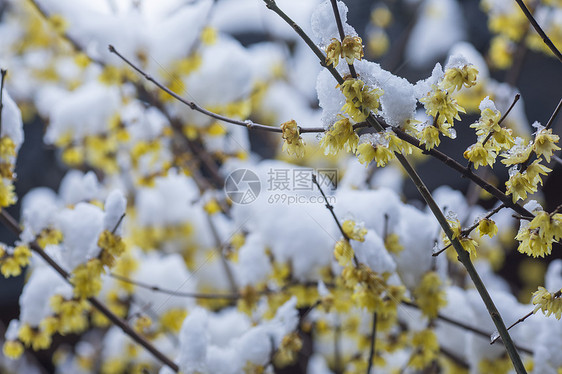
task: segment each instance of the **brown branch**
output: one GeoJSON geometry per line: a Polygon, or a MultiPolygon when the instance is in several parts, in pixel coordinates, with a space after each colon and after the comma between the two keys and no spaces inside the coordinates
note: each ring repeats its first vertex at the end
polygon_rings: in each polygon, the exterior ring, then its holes
{"type": "MultiPolygon", "coordinates": [[[[261,130],[279,133],[283,133],[280,127],[275,127],[259,124],[249,120],[242,121],[231,118],[215,113],[204,108],[191,101],[185,99],[174,92],[137,66],[119,52],[111,45],[109,45],[109,51],[116,55],[139,74],[165,92],[193,110],[208,116],[217,120],[254,130],[261,130]]],[[[324,132],[325,128],[299,128],[301,133],[314,132],[324,132]]]]}
{"type": "Polygon", "coordinates": [[[562,104],[562,100],[561,98],[558,104],[548,121],[545,127],[545,129],[547,129],[551,128],[553,124],[555,119],[560,111],[562,104]]]}
{"type": "Polygon", "coordinates": [[[109,273],[110,276],[120,281],[134,285],[138,287],[147,289],[152,291],[170,295],[172,296],[181,297],[200,299],[206,299],[229,300],[237,300],[242,296],[239,294],[217,294],[205,293],[185,292],[170,290],[136,280],[131,279],[127,277],[113,273],[109,273]]]}
{"type": "Polygon", "coordinates": [[[4,84],[5,78],[7,74],[7,70],[1,68],[0,72],[1,76],[0,81],[0,136],[1,138],[2,130],[2,120],[3,102],[3,98],[4,84]]]}
{"type": "MultiPolygon", "coordinates": [[[[100,312],[114,324],[120,328],[127,335],[138,344],[142,346],[161,362],[169,367],[177,373],[180,367],[169,358],[127,324],[127,322],[110,311],[100,300],[95,297],[89,297],[87,300],[100,312]]],[[[31,249],[42,258],[50,266],[70,284],[70,274],[65,270],[40,247],[34,240],[30,245],[31,249]]],[[[20,235],[22,231],[18,224],[12,216],[4,210],[0,210],[0,221],[17,235],[20,235]]]]}
{"type": "Polygon", "coordinates": [[[522,0],[515,0],[519,6],[534,28],[541,37],[543,41],[550,49],[559,60],[562,63],[562,55],[561,53],[552,42],[550,39],[542,29],[527,7],[522,0]]]}

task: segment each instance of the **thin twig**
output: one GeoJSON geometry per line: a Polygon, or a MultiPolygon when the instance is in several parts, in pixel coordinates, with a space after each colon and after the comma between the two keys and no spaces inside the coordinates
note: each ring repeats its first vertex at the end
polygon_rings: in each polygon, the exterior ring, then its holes
{"type": "Polygon", "coordinates": [[[345,232],[341,224],[334,211],[334,208],[329,202],[317,179],[315,174],[312,174],[312,179],[313,183],[317,186],[322,196],[326,202],[325,206],[329,210],[337,225],[339,230],[344,238],[345,240],[349,242],[350,238],[349,237],[345,232]]]}
{"type": "Polygon", "coordinates": [[[375,356],[376,334],[377,313],[375,311],[373,314],[372,325],[372,329],[370,339],[370,349],[369,353],[368,364],[366,374],[371,374],[371,369],[372,369],[375,356]]]}
{"type": "Polygon", "coordinates": [[[207,299],[230,300],[236,300],[240,299],[241,295],[239,294],[216,294],[204,293],[184,292],[171,290],[163,288],[136,280],[131,279],[127,277],[113,273],[109,273],[110,276],[120,281],[153,291],[178,297],[182,297],[200,299],[207,299]]]}
{"type": "Polygon", "coordinates": [[[550,49],[559,60],[562,63],[562,55],[561,53],[552,42],[550,39],[542,29],[527,7],[522,0],[515,0],[519,6],[534,28],[541,37],[543,41],[550,49]]]}
{"type": "Polygon", "coordinates": [[[2,130],[2,120],[3,102],[3,94],[5,77],[7,73],[7,70],[1,68],[0,72],[1,76],[0,81],[0,136],[1,138],[2,130]]]}
{"type": "MultiPolygon", "coordinates": [[[[87,300],[100,312],[127,335],[138,344],[142,346],[152,354],[158,360],[169,367],[177,373],[180,367],[142,336],[129,326],[126,321],[116,315],[110,310],[98,299],[90,296],[87,300]]],[[[50,266],[70,284],[70,274],[65,270],[40,247],[34,240],[30,244],[30,248],[44,260],[50,266]]],[[[17,222],[7,211],[1,209],[0,214],[0,221],[17,235],[20,235],[22,231],[17,222]]]]}
{"type": "MultiPolygon", "coordinates": [[[[131,61],[125,57],[110,44],[108,48],[111,53],[116,55],[128,65],[147,80],[154,84],[160,89],[195,111],[199,112],[212,118],[239,126],[245,127],[252,130],[261,130],[273,132],[282,133],[282,129],[279,127],[275,127],[259,124],[249,120],[242,121],[231,118],[215,113],[204,108],[191,101],[185,99],[171,90],[137,66],[131,61]]],[[[324,127],[318,128],[299,128],[301,133],[316,133],[325,131],[324,127]]]]}
{"type": "Polygon", "coordinates": [[[558,104],[548,121],[545,127],[545,129],[549,129],[553,124],[556,117],[560,111],[562,104],[562,98],[561,98],[558,104]]]}
{"type": "MultiPolygon", "coordinates": [[[[342,44],[345,38],[345,34],[337,3],[337,0],[331,0],[331,3],[337,26],[342,44]]],[[[351,76],[355,79],[357,78],[357,74],[353,64],[348,63],[348,67],[350,71],[351,76]]]]}
{"type": "Polygon", "coordinates": [[[121,224],[126,215],[126,213],[123,213],[120,217],[118,221],[115,225],[111,232],[112,234],[116,234],[115,233],[121,224]]]}
{"type": "MultiPolygon", "coordinates": [[[[524,316],[519,319],[508,327],[507,330],[509,330],[516,325],[524,321],[532,315],[534,314],[534,311],[531,311],[524,316]]],[[[495,337],[492,340],[491,338],[490,344],[494,344],[500,337],[501,336],[493,334],[491,335],[495,337]]]]}

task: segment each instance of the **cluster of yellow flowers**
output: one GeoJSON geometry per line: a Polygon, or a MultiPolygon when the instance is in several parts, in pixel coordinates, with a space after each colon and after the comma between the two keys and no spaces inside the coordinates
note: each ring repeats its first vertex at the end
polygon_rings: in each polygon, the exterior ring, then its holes
{"type": "MultiPolygon", "coordinates": [[[[463,235],[461,224],[458,219],[453,217],[448,217],[447,221],[453,233],[453,239],[458,239],[465,250],[472,256],[476,256],[476,248],[479,244],[473,239],[464,234],[463,235]]],[[[451,242],[444,232],[442,232],[443,241],[446,246],[450,246],[451,242]]]]}
{"type": "Polygon", "coordinates": [[[558,292],[551,293],[543,287],[539,287],[537,291],[533,293],[532,303],[536,306],[532,313],[536,313],[540,309],[546,316],[550,316],[552,313],[559,320],[562,316],[562,289],[557,291],[558,292]]]}
{"type": "Polygon", "coordinates": [[[506,184],[506,193],[511,194],[514,202],[520,199],[525,199],[528,193],[535,193],[542,182],[541,175],[546,175],[552,170],[541,164],[543,158],[549,161],[553,152],[560,149],[556,144],[559,140],[559,136],[552,133],[552,129],[539,128],[535,135],[535,139],[527,144],[520,139],[515,139],[515,145],[506,152],[500,155],[505,158],[501,162],[509,166],[514,166],[510,171],[510,177],[506,184]],[[537,159],[528,165],[531,155],[531,151],[535,153],[537,159]]]}
{"type": "Polygon", "coordinates": [[[477,81],[478,71],[473,65],[465,65],[461,67],[452,67],[447,69],[442,80],[437,84],[432,84],[431,91],[419,100],[424,106],[428,115],[433,117],[433,123],[427,125],[415,135],[428,151],[429,150],[440,144],[439,134],[452,138],[456,137],[455,131],[453,130],[454,120],[460,120],[459,112],[465,113],[464,108],[459,105],[451,95],[455,90],[459,90],[463,87],[471,87],[475,85],[477,81]]]}
{"type": "Polygon", "coordinates": [[[348,118],[338,115],[339,120],[334,123],[330,129],[326,132],[321,140],[321,145],[324,150],[325,155],[332,154],[337,154],[342,149],[355,153],[356,152],[359,140],[359,136],[354,131],[352,123],[348,118]]]}
{"type": "Polygon", "coordinates": [[[562,238],[562,214],[558,213],[551,214],[543,211],[537,213],[530,223],[522,225],[517,234],[515,239],[519,241],[518,251],[534,257],[543,257],[550,254],[552,250],[552,246],[553,242],[558,241],[562,238]]]}
{"type": "Polygon", "coordinates": [[[4,277],[17,276],[21,274],[23,268],[28,265],[31,254],[29,247],[25,245],[19,245],[14,248],[5,247],[4,245],[0,244],[0,271],[4,277]]]}
{"type": "Polygon", "coordinates": [[[371,88],[359,79],[348,79],[338,86],[346,98],[346,102],[342,108],[343,112],[348,114],[354,121],[359,122],[364,121],[368,116],[371,111],[376,114],[380,104],[379,98],[385,93],[381,88],[371,88]]]}
{"type": "Polygon", "coordinates": [[[326,64],[336,67],[339,63],[340,57],[345,59],[349,65],[353,64],[354,60],[361,60],[364,54],[361,37],[356,36],[352,36],[346,35],[341,43],[337,38],[333,38],[330,44],[326,48],[326,64]]]}
{"type": "Polygon", "coordinates": [[[282,137],[285,141],[283,145],[283,151],[287,150],[288,154],[293,154],[298,157],[303,157],[305,152],[304,143],[300,134],[300,130],[295,120],[292,120],[281,124],[282,133],[282,137]]]}
{"type": "Polygon", "coordinates": [[[14,176],[13,172],[15,167],[14,163],[16,154],[16,146],[12,139],[7,136],[0,137],[0,209],[7,207],[15,203],[16,199],[13,182],[14,176]]]}
{"type": "Polygon", "coordinates": [[[446,294],[441,280],[438,274],[434,271],[430,271],[423,275],[420,283],[413,292],[415,299],[423,314],[431,319],[437,317],[439,309],[447,304],[446,294]]]}

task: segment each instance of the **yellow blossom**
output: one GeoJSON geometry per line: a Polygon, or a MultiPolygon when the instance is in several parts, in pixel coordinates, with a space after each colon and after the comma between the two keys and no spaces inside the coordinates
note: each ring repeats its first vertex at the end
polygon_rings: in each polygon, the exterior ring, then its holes
{"type": "Polygon", "coordinates": [[[527,199],[527,193],[533,193],[537,191],[536,185],[530,181],[526,172],[525,173],[515,172],[509,179],[505,184],[506,186],[506,194],[510,195],[511,193],[513,202],[515,202],[521,199],[527,199]]]}
{"type": "Polygon", "coordinates": [[[118,258],[125,250],[125,245],[122,240],[120,236],[116,235],[108,230],[104,230],[99,236],[97,244],[102,250],[100,257],[102,264],[112,267],[116,258],[118,258]]]}
{"type": "Polygon", "coordinates": [[[495,161],[497,154],[492,150],[488,148],[481,142],[477,142],[477,143],[470,146],[467,149],[463,154],[464,158],[468,159],[469,161],[473,163],[475,169],[478,169],[479,166],[483,166],[488,165],[492,167],[495,161]]]}
{"type": "Polygon", "coordinates": [[[549,163],[551,158],[553,152],[562,149],[555,144],[559,142],[559,136],[555,134],[552,134],[552,129],[544,129],[544,128],[536,132],[535,139],[533,145],[533,151],[536,153],[537,157],[543,156],[549,163]]]}
{"type": "Polygon", "coordinates": [[[276,367],[284,367],[291,364],[296,360],[298,356],[298,352],[302,349],[302,340],[297,332],[293,332],[283,337],[280,345],[276,353],[275,352],[274,360],[276,367]]]}
{"type": "Polygon", "coordinates": [[[413,292],[417,303],[423,314],[430,318],[438,317],[437,316],[439,309],[447,304],[446,296],[441,279],[437,273],[433,271],[427,272],[429,273],[424,274],[419,284],[413,292]]]}
{"type": "Polygon", "coordinates": [[[512,65],[513,58],[512,56],[514,48],[514,45],[509,39],[502,35],[498,35],[493,37],[490,44],[489,55],[492,65],[500,69],[505,69],[512,65]]]}
{"type": "Polygon", "coordinates": [[[383,6],[379,6],[373,10],[371,14],[371,22],[375,25],[381,28],[386,28],[392,21],[392,14],[388,8],[389,7],[383,6]]]}
{"type": "Polygon", "coordinates": [[[552,170],[545,166],[540,164],[541,159],[537,159],[530,164],[526,169],[525,173],[531,184],[535,186],[542,183],[541,175],[548,175],[552,170]]]}
{"type": "Polygon", "coordinates": [[[217,39],[217,31],[214,27],[207,26],[203,28],[203,29],[200,36],[201,40],[204,45],[214,45],[217,39]]]}
{"type": "Polygon", "coordinates": [[[6,160],[16,155],[15,148],[16,150],[15,144],[11,138],[7,136],[3,136],[5,137],[0,138],[0,159],[4,159],[6,160]]]}
{"type": "Polygon", "coordinates": [[[163,328],[174,333],[178,333],[184,320],[187,315],[187,310],[180,308],[172,308],[161,315],[160,319],[160,323],[163,328]]]}
{"type": "Polygon", "coordinates": [[[300,130],[297,125],[296,121],[292,120],[284,123],[280,126],[282,130],[282,137],[285,141],[283,145],[283,151],[287,151],[288,154],[293,154],[299,157],[303,157],[305,152],[304,143],[300,135],[300,130]]]}
{"type": "Polygon", "coordinates": [[[453,126],[454,119],[460,120],[459,112],[465,113],[465,110],[459,105],[457,103],[446,90],[441,89],[435,85],[432,85],[432,91],[419,100],[424,104],[427,114],[436,118],[438,124],[442,124],[445,122],[453,126]]]}
{"type": "Polygon", "coordinates": [[[485,108],[481,113],[479,121],[469,126],[474,129],[475,127],[477,136],[486,136],[490,132],[495,131],[500,131],[499,121],[501,118],[501,114],[498,110],[494,110],[490,108],[485,108]]]}
{"type": "Polygon", "coordinates": [[[18,340],[13,341],[9,341],[9,340],[4,342],[3,349],[3,354],[7,357],[11,359],[17,359],[23,354],[24,348],[21,342],[17,341],[18,340]]]}
{"type": "Polygon", "coordinates": [[[347,35],[343,40],[341,48],[341,55],[346,61],[349,65],[353,64],[354,59],[361,60],[364,54],[363,49],[362,41],[360,37],[356,36],[351,36],[347,35]]]}
{"type": "Polygon", "coordinates": [[[387,235],[385,239],[385,246],[389,253],[397,254],[400,253],[404,248],[400,243],[398,234],[394,233],[390,233],[392,234],[387,235]]]}
{"type": "Polygon", "coordinates": [[[422,130],[419,135],[420,144],[424,144],[426,150],[429,150],[440,144],[439,131],[435,126],[429,125],[425,127],[422,130]]]}
{"type": "Polygon", "coordinates": [[[358,155],[357,156],[359,162],[367,167],[375,157],[376,153],[375,152],[375,148],[368,142],[360,144],[359,144],[357,148],[358,155]]]}
{"type": "Polygon", "coordinates": [[[503,150],[509,149],[515,145],[515,141],[512,134],[514,132],[510,129],[501,127],[499,130],[493,132],[492,136],[489,141],[492,145],[492,146],[498,150],[505,149],[503,150]]]}
{"type": "Polygon", "coordinates": [[[345,233],[348,237],[350,239],[351,239],[362,242],[365,240],[364,237],[368,230],[361,225],[357,225],[353,220],[345,220],[342,224],[342,228],[345,233]]]}
{"type": "Polygon", "coordinates": [[[74,296],[81,298],[88,298],[97,295],[101,289],[102,285],[100,277],[103,270],[103,266],[100,260],[96,259],[92,259],[86,263],[79,265],[72,271],[71,282],[74,287],[74,296]]]}
{"type": "Polygon", "coordinates": [[[477,82],[478,71],[474,65],[466,65],[461,68],[457,67],[446,69],[442,83],[443,88],[447,89],[460,90],[464,86],[468,88],[474,86],[477,82]]]}
{"type": "Polygon", "coordinates": [[[10,180],[5,178],[0,178],[0,209],[4,207],[8,207],[16,202],[16,198],[14,186],[10,180]]]}
{"type": "Polygon", "coordinates": [[[538,257],[543,257],[550,254],[552,250],[552,238],[544,238],[539,234],[539,230],[535,229],[532,229],[528,226],[520,228],[520,229],[514,238],[520,242],[517,250],[522,253],[526,254],[535,258],[538,257]]]}
{"type": "Polygon", "coordinates": [[[540,309],[547,317],[554,313],[555,319],[561,319],[562,315],[562,289],[554,293],[550,293],[543,287],[539,286],[537,291],[534,291],[532,301],[533,305],[536,305],[533,311],[534,314],[540,309]]]}
{"type": "Polygon", "coordinates": [[[326,65],[333,65],[335,68],[339,63],[339,59],[342,52],[341,45],[340,41],[336,38],[332,38],[331,42],[326,48],[326,55],[327,53],[326,61],[326,65]]]}
{"type": "Polygon", "coordinates": [[[334,256],[340,265],[345,267],[346,265],[350,263],[353,258],[354,254],[353,249],[348,241],[344,239],[342,239],[335,244],[334,251],[334,256]]]}
{"type": "Polygon", "coordinates": [[[412,340],[412,344],[414,351],[410,359],[410,366],[416,369],[420,370],[426,367],[435,359],[436,359],[439,352],[439,345],[438,340],[434,332],[431,330],[426,329],[413,334],[412,340]]]}
{"type": "Polygon", "coordinates": [[[359,138],[353,129],[353,125],[347,117],[339,116],[340,119],[334,123],[330,130],[326,131],[320,143],[324,151],[324,155],[335,154],[340,150],[344,148],[348,151],[355,152],[358,144],[359,138]]]}
{"type": "MultiPolygon", "coordinates": [[[[453,239],[458,239],[464,250],[465,250],[472,256],[476,256],[476,249],[477,245],[478,245],[476,241],[462,234],[462,229],[460,223],[457,219],[448,219],[447,222],[448,222],[453,233],[453,239]]],[[[448,246],[452,243],[447,236],[443,232],[443,238],[444,244],[448,246]]]]}
{"type": "Polygon", "coordinates": [[[357,122],[364,121],[372,110],[375,114],[377,114],[380,103],[379,99],[385,92],[379,88],[372,89],[359,79],[348,79],[338,86],[346,98],[346,102],[342,108],[343,112],[348,113],[351,118],[357,122]]]}
{"type": "Polygon", "coordinates": [[[0,271],[5,278],[7,278],[11,276],[17,276],[21,274],[21,267],[18,262],[14,257],[6,257],[0,261],[1,265],[0,266],[0,271]]]}
{"type": "Polygon", "coordinates": [[[494,221],[488,218],[484,218],[479,221],[478,225],[478,229],[481,237],[485,235],[492,237],[496,235],[498,231],[498,227],[496,225],[494,221]]]}
{"type": "Polygon", "coordinates": [[[49,228],[45,228],[38,235],[36,240],[40,247],[44,249],[49,245],[55,245],[60,243],[63,239],[63,235],[61,231],[56,229],[49,228]]]}

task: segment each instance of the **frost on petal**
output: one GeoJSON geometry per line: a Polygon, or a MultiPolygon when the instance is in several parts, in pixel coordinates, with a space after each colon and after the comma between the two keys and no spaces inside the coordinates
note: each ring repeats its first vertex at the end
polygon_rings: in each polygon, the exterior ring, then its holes
{"type": "Polygon", "coordinates": [[[73,269],[78,265],[98,256],[100,249],[97,245],[99,236],[103,229],[103,212],[99,207],[86,203],[79,203],[72,209],[66,209],[60,213],[57,220],[64,239],[62,246],[62,254],[65,262],[69,269],[73,269]]]}
{"type": "Polygon", "coordinates": [[[1,129],[0,138],[7,136],[13,141],[16,147],[16,154],[23,142],[24,138],[23,126],[21,112],[6,90],[3,90],[2,124],[1,129]]]}
{"type": "MultiPolygon", "coordinates": [[[[104,207],[105,212],[104,221],[104,229],[111,231],[115,228],[122,216],[125,212],[127,202],[125,197],[120,190],[113,190],[106,199],[104,207]]],[[[120,225],[117,232],[118,234],[121,230],[121,225],[120,225]]]]}
{"type": "Polygon", "coordinates": [[[489,109],[496,113],[497,110],[495,104],[489,97],[490,96],[486,96],[481,102],[479,106],[479,110],[482,112],[487,109],[489,109]]]}
{"type": "Polygon", "coordinates": [[[423,67],[430,64],[445,54],[453,44],[463,39],[465,34],[464,20],[462,16],[462,11],[459,4],[453,0],[431,0],[424,2],[421,6],[420,15],[412,31],[406,47],[406,59],[412,64],[417,67],[423,67]]]}
{"type": "MultiPolygon", "coordinates": [[[[323,47],[330,43],[332,38],[340,39],[340,34],[339,34],[332,6],[330,0],[326,0],[319,5],[318,5],[312,14],[311,18],[312,34],[313,40],[319,45],[323,47]]],[[[343,25],[345,35],[355,36],[357,34],[353,27],[347,24],[347,19],[348,7],[341,1],[337,1],[338,8],[343,25]]]]}
{"type": "Polygon", "coordinates": [[[193,374],[199,372],[207,372],[206,362],[207,358],[207,353],[208,338],[207,331],[208,317],[207,312],[203,309],[198,308],[192,311],[184,321],[179,336],[180,346],[180,350],[178,359],[181,372],[187,374],[193,374]]]}

